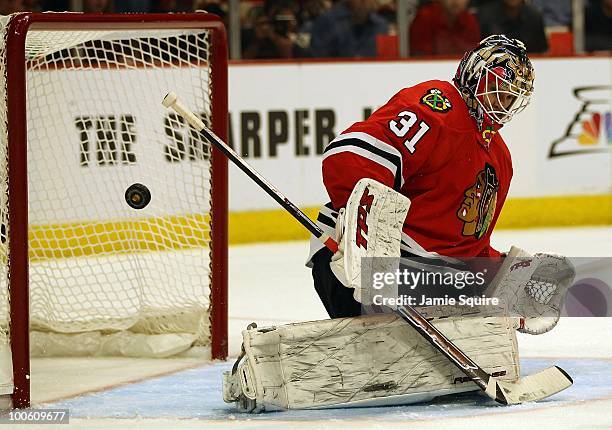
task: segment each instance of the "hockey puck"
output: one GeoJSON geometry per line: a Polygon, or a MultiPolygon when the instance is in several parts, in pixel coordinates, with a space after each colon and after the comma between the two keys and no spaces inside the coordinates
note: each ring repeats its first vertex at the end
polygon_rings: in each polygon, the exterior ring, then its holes
{"type": "Polygon", "coordinates": [[[135,209],[142,209],[148,205],[151,200],[151,194],[149,190],[146,186],[139,183],[134,183],[128,187],[125,193],[125,200],[129,206],[135,209]]]}

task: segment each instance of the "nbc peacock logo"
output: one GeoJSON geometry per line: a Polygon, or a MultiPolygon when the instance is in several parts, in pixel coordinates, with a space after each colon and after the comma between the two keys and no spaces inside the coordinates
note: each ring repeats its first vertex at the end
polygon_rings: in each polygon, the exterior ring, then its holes
{"type": "Polygon", "coordinates": [[[549,158],[570,155],[603,152],[612,152],[612,86],[594,86],[588,87],[575,88],[573,92],[575,97],[582,102],[582,106],[566,129],[564,136],[554,141],[551,146],[549,153],[549,158]]]}

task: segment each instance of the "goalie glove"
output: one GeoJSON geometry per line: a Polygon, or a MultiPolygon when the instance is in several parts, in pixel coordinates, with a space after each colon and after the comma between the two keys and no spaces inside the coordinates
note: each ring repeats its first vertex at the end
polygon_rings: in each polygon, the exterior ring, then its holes
{"type": "Polygon", "coordinates": [[[561,309],[565,300],[565,296],[575,277],[575,270],[571,262],[564,256],[545,253],[539,253],[532,255],[516,247],[512,247],[500,269],[486,291],[487,296],[499,298],[505,302],[511,315],[520,316],[518,331],[533,334],[543,334],[553,329],[559,321],[561,309]]]}
{"type": "Polygon", "coordinates": [[[529,299],[524,301],[522,307],[525,318],[522,322],[519,331],[531,334],[541,334],[549,331],[556,325],[560,318],[560,313],[564,303],[567,291],[572,284],[575,277],[575,270],[573,264],[565,256],[538,252],[535,256],[537,266],[529,281],[525,285],[525,294],[529,299]],[[542,315],[538,317],[531,317],[531,315],[542,315]]]}

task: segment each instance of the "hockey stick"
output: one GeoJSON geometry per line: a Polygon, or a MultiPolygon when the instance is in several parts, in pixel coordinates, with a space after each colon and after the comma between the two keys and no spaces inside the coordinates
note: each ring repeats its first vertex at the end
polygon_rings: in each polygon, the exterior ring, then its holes
{"type": "MultiPolygon", "coordinates": [[[[571,386],[572,380],[567,373],[557,366],[550,367],[536,374],[521,378],[515,381],[506,381],[498,380],[479,366],[433,325],[411,306],[398,307],[396,312],[435,348],[454,364],[482,389],[489,397],[503,404],[515,404],[543,399],[571,386]]],[[[230,147],[206,127],[204,123],[178,100],[176,94],[172,93],[167,94],[162,103],[165,107],[173,109],[182,117],[196,130],[202,133],[206,139],[226,156],[254,181],[328,248],[335,253],[338,248],[337,242],[327,235],[298,208],[247,163],[230,147]]]]}

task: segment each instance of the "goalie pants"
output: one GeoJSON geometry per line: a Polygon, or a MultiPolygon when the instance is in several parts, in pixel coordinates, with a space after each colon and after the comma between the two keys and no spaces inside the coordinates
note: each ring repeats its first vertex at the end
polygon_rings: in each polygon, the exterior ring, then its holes
{"type": "Polygon", "coordinates": [[[353,298],[353,289],[345,287],[341,282],[337,280],[330,267],[330,262],[333,254],[328,248],[324,248],[315,253],[312,259],[313,266],[312,271],[314,286],[330,318],[354,317],[362,315],[361,304],[353,298]]]}

